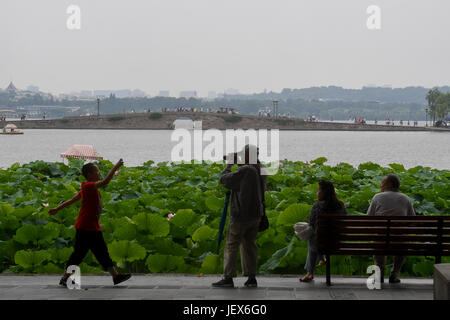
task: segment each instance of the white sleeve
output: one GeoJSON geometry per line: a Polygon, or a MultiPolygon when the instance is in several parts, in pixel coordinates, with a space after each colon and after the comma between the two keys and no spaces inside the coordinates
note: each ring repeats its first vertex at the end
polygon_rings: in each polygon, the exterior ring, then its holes
{"type": "Polygon", "coordinates": [[[413,205],[411,200],[409,198],[409,204],[408,211],[407,215],[410,216],[414,216],[416,215],[414,209],[413,205]]]}
{"type": "Polygon", "coordinates": [[[372,199],[369,207],[367,213],[368,216],[375,216],[376,214],[376,206],[377,208],[376,201],[376,196],[374,196],[373,199],[372,199]]]}

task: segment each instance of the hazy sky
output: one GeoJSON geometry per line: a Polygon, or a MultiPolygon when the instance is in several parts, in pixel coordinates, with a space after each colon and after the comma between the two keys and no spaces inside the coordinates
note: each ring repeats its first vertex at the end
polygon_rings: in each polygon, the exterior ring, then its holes
{"type": "Polygon", "coordinates": [[[33,84],[48,92],[58,93],[82,90],[138,88],[152,94],[166,89],[176,96],[180,90],[196,90],[202,96],[210,90],[221,92],[229,87],[245,93],[306,87],[322,85],[335,85],[355,89],[367,84],[383,85],[392,83],[393,87],[450,85],[449,0],[188,0],[0,0],[0,87],[5,88],[11,79],[20,89],[33,84]],[[81,30],[67,30],[66,23],[69,16],[65,11],[71,3],[81,7],[81,30]],[[366,9],[370,5],[378,5],[381,9],[381,30],[368,30],[366,9]]]}

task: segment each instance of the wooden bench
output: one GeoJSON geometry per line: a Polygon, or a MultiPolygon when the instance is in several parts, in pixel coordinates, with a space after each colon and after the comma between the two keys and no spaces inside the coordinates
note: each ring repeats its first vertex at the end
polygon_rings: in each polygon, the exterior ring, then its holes
{"type": "Polygon", "coordinates": [[[318,221],[318,248],[320,253],[326,255],[327,262],[326,267],[326,280],[327,286],[331,286],[330,255],[381,255],[392,256],[396,255],[413,256],[434,256],[436,264],[441,262],[441,256],[450,256],[450,216],[410,216],[404,217],[394,216],[384,217],[341,215],[320,215],[318,221]]]}

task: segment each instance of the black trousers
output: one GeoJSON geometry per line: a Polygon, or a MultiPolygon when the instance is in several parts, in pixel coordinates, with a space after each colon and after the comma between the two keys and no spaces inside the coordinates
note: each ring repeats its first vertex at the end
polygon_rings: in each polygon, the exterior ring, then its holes
{"type": "Polygon", "coordinates": [[[66,268],[71,265],[79,265],[83,260],[90,249],[98,261],[106,271],[109,267],[113,267],[113,263],[111,259],[105,242],[101,231],[90,231],[76,229],[75,244],[74,250],[67,263],[66,268]]]}

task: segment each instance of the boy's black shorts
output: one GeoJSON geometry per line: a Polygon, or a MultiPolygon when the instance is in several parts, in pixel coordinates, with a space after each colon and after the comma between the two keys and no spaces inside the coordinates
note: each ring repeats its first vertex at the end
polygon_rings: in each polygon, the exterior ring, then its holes
{"type": "Polygon", "coordinates": [[[101,231],[89,231],[77,229],[75,239],[75,245],[74,250],[67,263],[66,268],[71,265],[79,265],[83,260],[90,249],[98,261],[106,271],[109,267],[113,267],[113,263],[109,255],[108,250],[101,231]]]}

